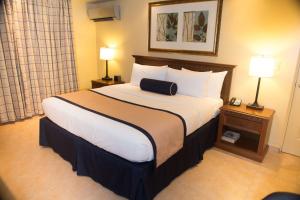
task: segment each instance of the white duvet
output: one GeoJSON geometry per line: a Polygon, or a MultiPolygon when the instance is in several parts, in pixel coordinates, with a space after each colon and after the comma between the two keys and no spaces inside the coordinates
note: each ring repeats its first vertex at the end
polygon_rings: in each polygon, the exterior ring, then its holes
{"type": "MultiPolygon", "coordinates": [[[[151,144],[147,137],[141,132],[130,126],[96,114],[61,100],[54,97],[51,97],[44,100],[42,104],[44,109],[45,115],[52,121],[61,127],[95,145],[107,151],[133,162],[143,162],[153,160],[153,149],[151,144]]],[[[143,91],[139,87],[128,84],[121,84],[94,89],[94,91],[102,93],[112,97],[143,105],[170,111],[178,114],[184,118],[187,128],[187,134],[190,134],[213,118],[218,114],[220,108],[223,104],[222,99],[204,98],[199,98],[181,95],[169,96],[143,91]]]]}

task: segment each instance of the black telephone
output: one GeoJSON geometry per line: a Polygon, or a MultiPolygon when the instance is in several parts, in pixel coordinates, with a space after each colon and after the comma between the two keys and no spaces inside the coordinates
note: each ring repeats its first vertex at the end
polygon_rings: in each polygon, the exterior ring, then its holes
{"type": "Polygon", "coordinates": [[[240,99],[238,99],[234,97],[232,98],[231,99],[229,104],[235,106],[240,106],[242,102],[242,100],[240,99]]]}

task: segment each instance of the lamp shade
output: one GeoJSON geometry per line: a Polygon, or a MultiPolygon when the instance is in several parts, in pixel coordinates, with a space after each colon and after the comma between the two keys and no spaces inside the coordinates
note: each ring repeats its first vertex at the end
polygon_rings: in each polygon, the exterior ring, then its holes
{"type": "Polygon", "coordinates": [[[274,73],[275,62],[274,59],[273,59],[269,57],[260,56],[256,56],[251,58],[249,73],[250,76],[261,77],[272,77],[274,73]]]}
{"type": "Polygon", "coordinates": [[[112,60],[114,56],[114,49],[105,47],[101,47],[100,50],[100,59],[103,60],[112,60]]]}

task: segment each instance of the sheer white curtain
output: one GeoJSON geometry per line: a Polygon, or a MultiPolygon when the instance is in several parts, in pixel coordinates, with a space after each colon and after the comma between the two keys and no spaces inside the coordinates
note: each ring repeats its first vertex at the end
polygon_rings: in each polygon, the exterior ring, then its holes
{"type": "Polygon", "coordinates": [[[0,123],[8,122],[26,118],[34,115],[43,113],[41,103],[43,99],[50,96],[72,91],[76,91],[78,88],[74,56],[72,25],[71,14],[71,4],[70,0],[2,0],[0,3],[0,123]]]}

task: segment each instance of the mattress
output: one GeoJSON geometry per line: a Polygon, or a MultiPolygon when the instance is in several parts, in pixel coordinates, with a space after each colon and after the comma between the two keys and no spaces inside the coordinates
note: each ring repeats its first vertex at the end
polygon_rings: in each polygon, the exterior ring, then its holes
{"type": "MultiPolygon", "coordinates": [[[[104,117],[71,104],[54,97],[51,97],[44,100],[42,104],[45,114],[51,121],[70,132],[107,151],[133,162],[143,162],[153,160],[154,156],[152,144],[146,136],[138,130],[132,127],[117,121],[104,117]]],[[[139,87],[135,86],[128,84],[123,84],[110,86],[94,89],[94,91],[119,99],[142,105],[160,109],[167,110],[182,116],[186,123],[187,135],[192,133],[217,115],[223,103],[222,99],[206,98],[199,98],[181,95],[169,96],[143,91],[139,87]]]]}

